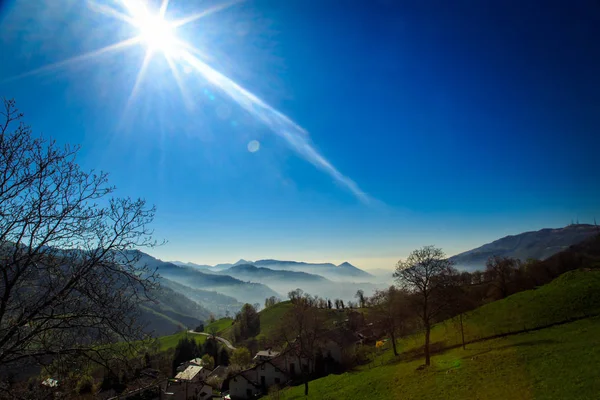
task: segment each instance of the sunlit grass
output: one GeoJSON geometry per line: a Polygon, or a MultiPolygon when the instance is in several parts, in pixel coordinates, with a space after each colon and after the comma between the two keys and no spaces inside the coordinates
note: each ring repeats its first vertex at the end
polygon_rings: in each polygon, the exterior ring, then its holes
{"type": "Polygon", "coordinates": [[[222,318],[214,322],[204,326],[204,332],[209,333],[210,333],[213,328],[216,330],[217,334],[221,334],[223,332],[232,325],[234,319],[230,318],[222,318]]]}
{"type": "MultiPolygon", "coordinates": [[[[361,371],[328,376],[311,382],[308,399],[377,399],[382,398],[417,399],[596,399],[600,390],[600,346],[593,346],[600,336],[600,318],[591,318],[534,332],[472,344],[465,350],[458,348],[434,356],[432,367],[421,372],[416,368],[424,362],[421,358],[406,362],[400,358],[394,363],[361,371]]],[[[283,399],[305,399],[303,385],[284,391],[283,399]]]]}
{"type": "Polygon", "coordinates": [[[196,340],[199,345],[203,344],[206,340],[208,336],[201,335],[197,335],[186,332],[180,332],[175,334],[167,336],[160,337],[158,340],[159,346],[159,351],[163,351],[176,348],[178,342],[185,337],[192,338],[196,340]]]}

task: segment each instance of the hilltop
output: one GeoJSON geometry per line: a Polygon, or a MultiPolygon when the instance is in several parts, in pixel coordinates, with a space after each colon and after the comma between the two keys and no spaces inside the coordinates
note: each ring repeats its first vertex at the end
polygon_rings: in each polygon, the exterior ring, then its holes
{"type": "Polygon", "coordinates": [[[507,236],[476,248],[456,255],[450,258],[458,268],[470,270],[484,269],[488,258],[495,255],[516,258],[521,260],[534,259],[543,260],[591,237],[598,234],[598,227],[586,224],[578,224],[555,229],[549,228],[507,236]]]}

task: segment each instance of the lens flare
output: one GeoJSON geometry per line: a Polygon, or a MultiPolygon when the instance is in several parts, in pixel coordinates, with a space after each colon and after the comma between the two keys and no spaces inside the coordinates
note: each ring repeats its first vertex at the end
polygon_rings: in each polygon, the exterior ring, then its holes
{"type": "MultiPolygon", "coordinates": [[[[155,11],[148,8],[148,2],[143,0],[116,0],[117,7],[90,0],[90,9],[123,22],[137,31],[137,35],[131,38],[82,55],[34,70],[6,80],[12,80],[69,66],[93,59],[135,45],[145,45],[146,53],[140,66],[124,112],[126,114],[135,99],[153,56],[162,55],[166,60],[187,104],[191,98],[186,94],[184,78],[188,79],[194,76],[194,72],[205,81],[211,84],[232,99],[242,108],[269,127],[272,132],[283,138],[294,151],[317,168],[327,173],[364,203],[370,203],[374,200],[361,190],[355,182],[340,172],[321,154],[316,150],[307,132],[295,122],[225,75],[207,64],[201,52],[197,49],[177,36],[177,29],[206,17],[218,11],[223,10],[242,1],[237,0],[212,7],[204,11],[175,20],[169,20],[166,15],[170,0],[162,0],[159,10],[155,11]],[[180,75],[179,67],[186,75],[180,75]]],[[[250,152],[257,152],[260,147],[259,141],[252,141],[247,145],[250,152]]],[[[218,116],[229,115],[229,111],[222,109],[218,116]]],[[[215,98],[213,94],[208,94],[211,101],[215,98]]],[[[235,126],[237,122],[233,121],[231,126],[235,126]]]]}

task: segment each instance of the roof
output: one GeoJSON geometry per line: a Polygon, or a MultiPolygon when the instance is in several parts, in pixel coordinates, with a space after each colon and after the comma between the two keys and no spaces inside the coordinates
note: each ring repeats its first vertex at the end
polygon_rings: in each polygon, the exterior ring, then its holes
{"type": "Polygon", "coordinates": [[[209,378],[211,376],[216,376],[220,378],[222,378],[226,376],[227,372],[227,368],[222,365],[218,366],[209,374],[209,378]]]}
{"type": "Polygon", "coordinates": [[[190,365],[183,371],[179,373],[175,376],[175,379],[188,380],[193,380],[196,375],[203,369],[203,367],[195,365],[190,365]]]}
{"type": "Polygon", "coordinates": [[[266,350],[258,351],[254,358],[265,357],[275,357],[279,355],[281,353],[268,349],[266,350]]]}
{"type": "Polygon", "coordinates": [[[241,371],[236,374],[229,377],[228,379],[233,379],[238,377],[242,377],[248,381],[251,384],[257,388],[261,388],[261,385],[259,383],[255,382],[245,374],[256,369],[262,365],[268,364],[272,365],[275,369],[286,375],[288,373],[281,368],[273,363],[272,360],[266,360],[264,361],[259,363],[248,369],[241,371]]]}
{"type": "Polygon", "coordinates": [[[41,383],[41,384],[48,387],[58,387],[58,382],[56,379],[48,378],[41,383]]]}

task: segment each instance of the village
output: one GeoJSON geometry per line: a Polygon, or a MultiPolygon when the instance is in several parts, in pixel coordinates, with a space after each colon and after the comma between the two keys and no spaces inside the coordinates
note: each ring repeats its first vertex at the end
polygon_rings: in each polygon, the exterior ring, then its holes
{"type": "MultiPolygon", "coordinates": [[[[309,358],[302,355],[298,347],[291,346],[281,351],[276,351],[271,348],[258,351],[253,357],[251,367],[238,371],[233,371],[222,364],[211,369],[201,358],[195,358],[181,363],[177,368],[177,372],[173,378],[159,380],[139,389],[111,397],[107,400],[165,399],[182,400],[201,400],[216,399],[241,400],[258,398],[291,385],[302,383],[304,377],[341,372],[341,366],[347,364],[347,358],[362,344],[371,343],[371,339],[364,335],[371,330],[367,328],[362,330],[363,333],[354,333],[345,328],[340,327],[329,332],[328,338],[321,341],[316,354],[309,358]]],[[[145,371],[149,378],[158,378],[150,371],[145,371]]],[[[221,341],[220,336],[211,338],[221,341]]]]}

